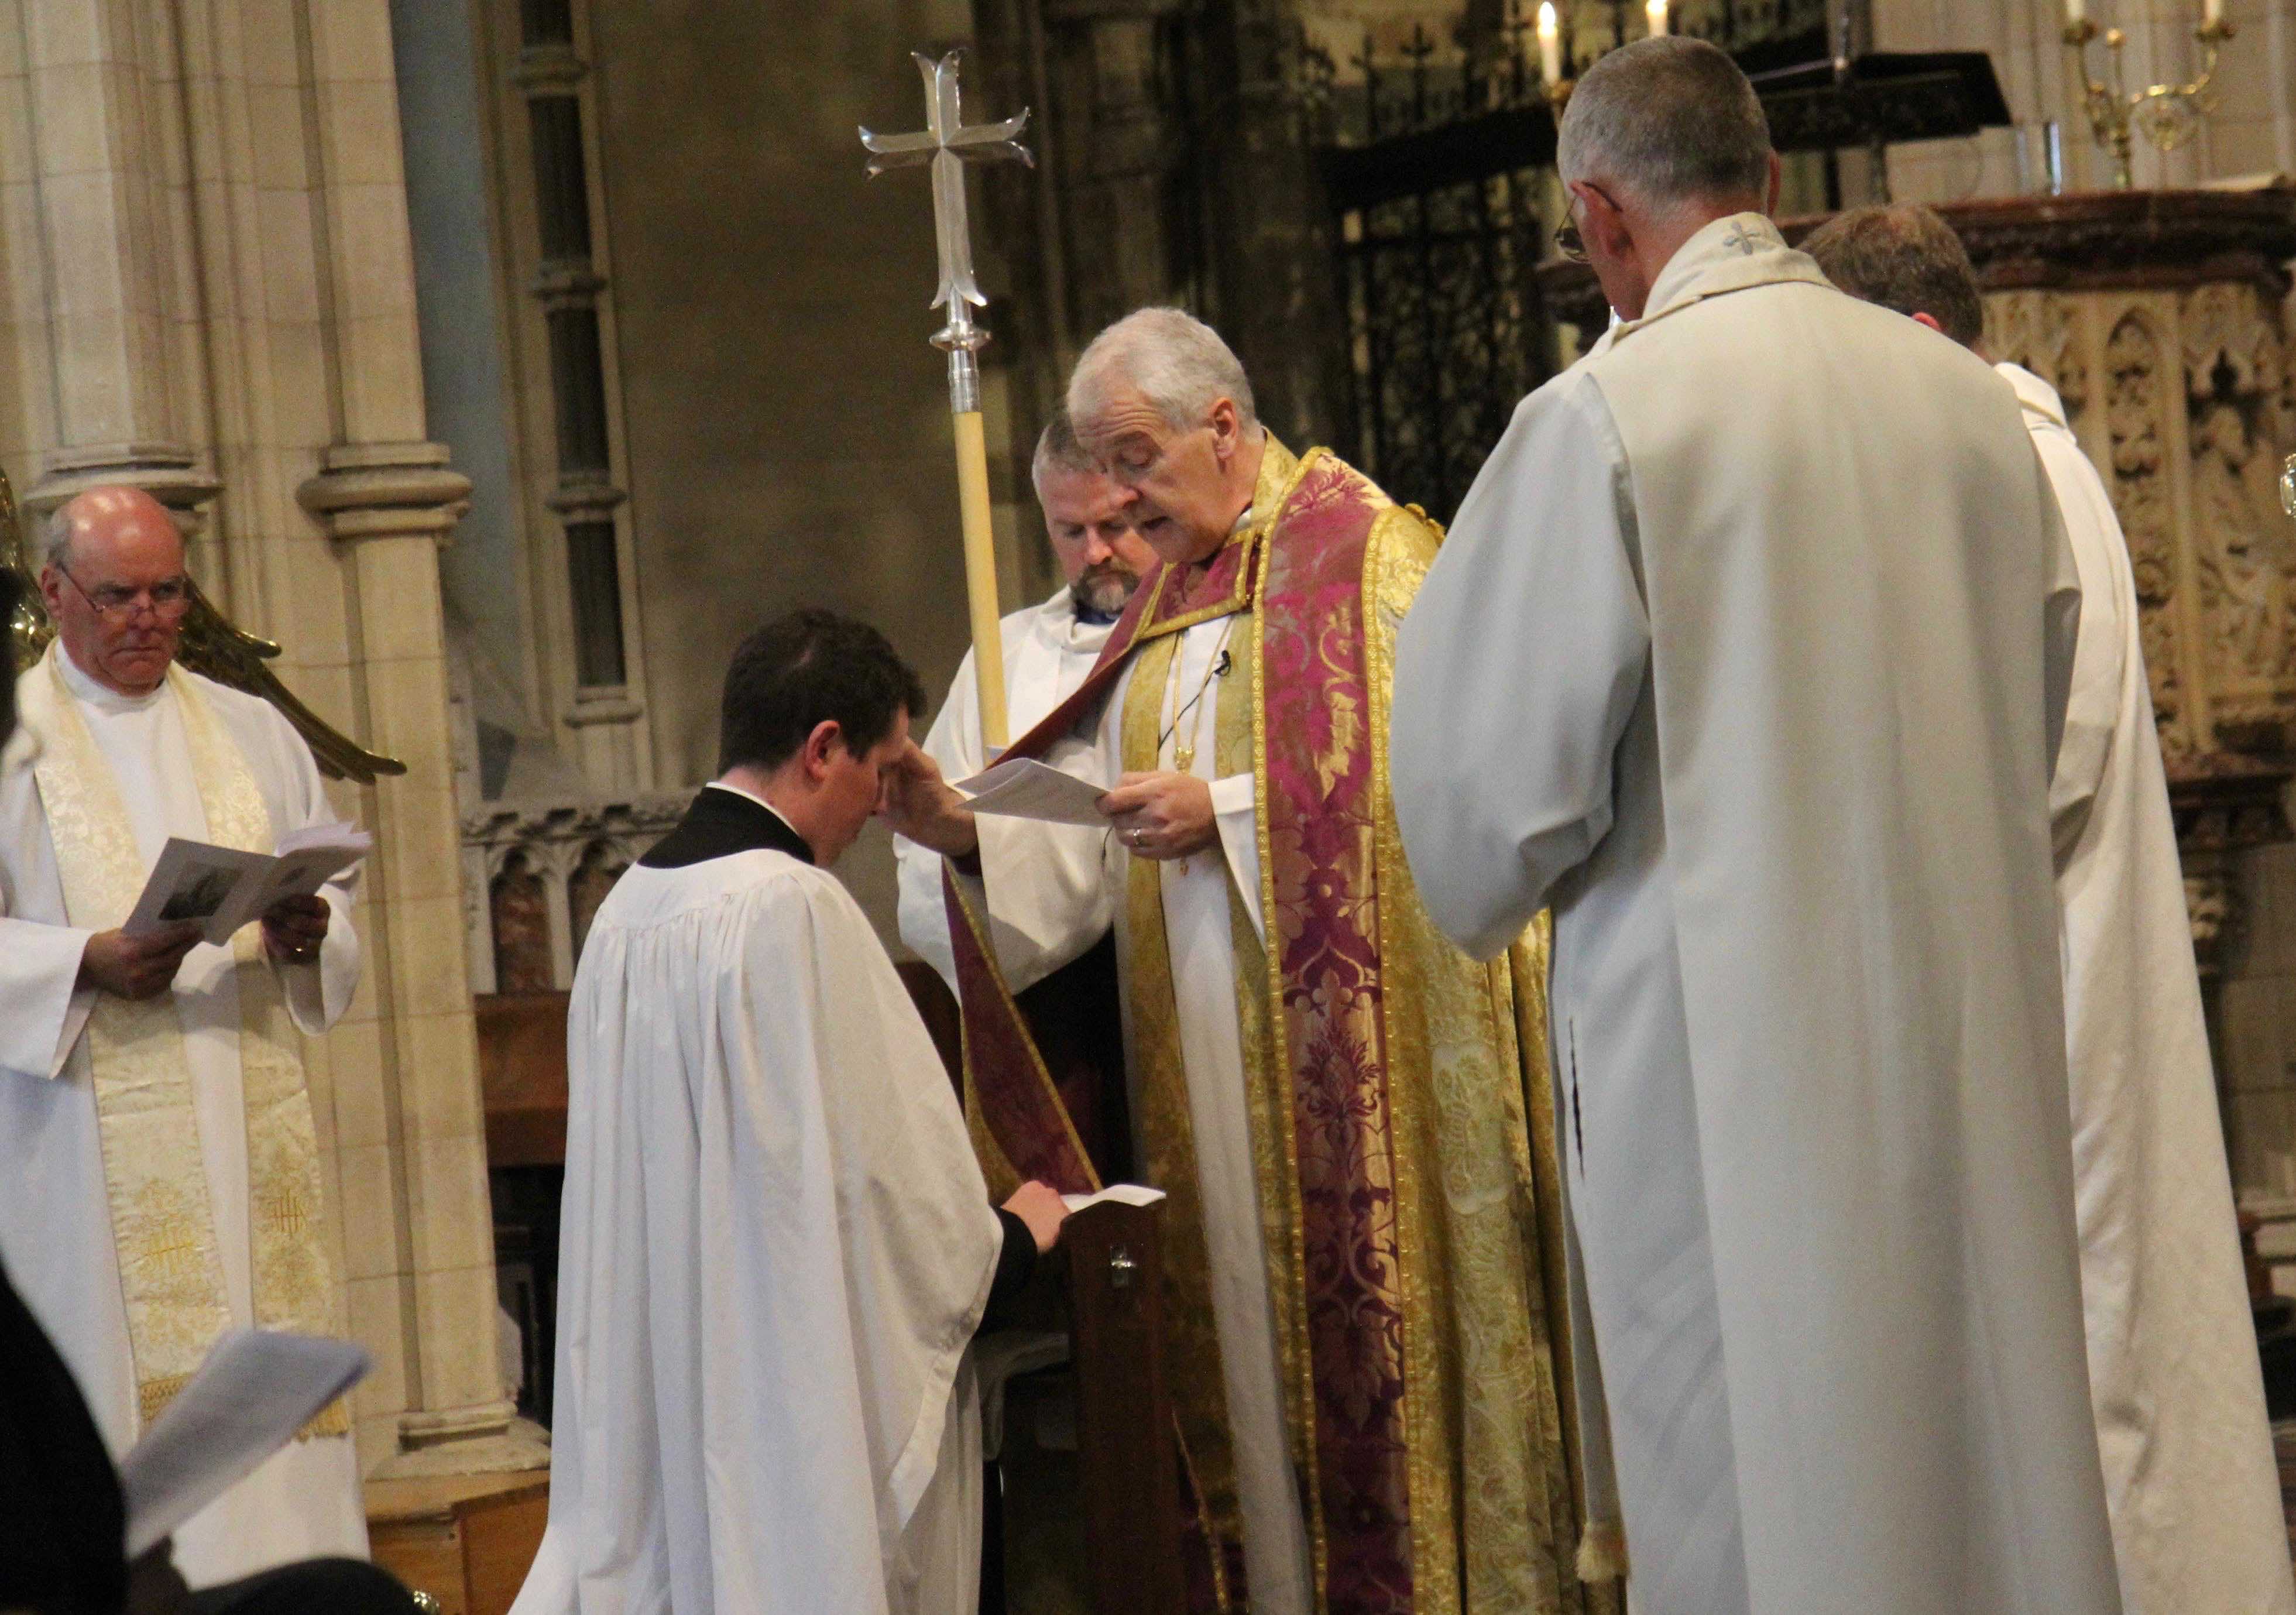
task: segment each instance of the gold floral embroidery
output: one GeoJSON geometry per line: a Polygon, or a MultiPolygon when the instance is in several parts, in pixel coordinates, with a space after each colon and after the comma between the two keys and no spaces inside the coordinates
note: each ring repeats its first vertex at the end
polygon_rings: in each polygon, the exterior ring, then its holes
{"type": "MultiPolygon", "coordinates": [[[[171,998],[136,1003],[102,996],[90,1014],[87,1029],[102,1153],[140,1410],[146,1421],[180,1389],[230,1323],[181,1029],[171,998]]],[[[258,928],[251,925],[233,940],[242,1018],[240,1046],[252,1222],[250,1255],[256,1324],[265,1328],[324,1334],[337,1332],[334,1278],[326,1251],[316,1131],[298,1040],[275,974],[260,961],[258,928]]],[[[19,685],[22,717],[44,742],[35,774],[72,922],[92,930],[118,926],[133,908],[144,877],[130,821],[112,776],[67,688],[53,645],[39,669],[19,685]]],[[[186,674],[169,672],[210,839],[224,847],[268,850],[277,836],[248,766],[186,674]]],[[[313,1422],[349,1428],[340,1403],[313,1422]]]]}

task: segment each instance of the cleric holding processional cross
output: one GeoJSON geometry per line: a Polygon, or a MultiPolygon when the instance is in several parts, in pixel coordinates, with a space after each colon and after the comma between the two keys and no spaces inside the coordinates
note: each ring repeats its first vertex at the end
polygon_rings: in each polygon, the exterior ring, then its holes
{"type": "MultiPolygon", "coordinates": [[[[1611,1596],[1579,1580],[1581,1503],[1567,1428],[1562,1277],[1542,1029],[1543,944],[1529,935],[1490,965],[1468,961],[1433,930],[1402,860],[1384,774],[1393,635],[1436,548],[1437,529],[1324,449],[1296,457],[1258,421],[1244,370],[1215,332],[1177,309],[1144,309],[1103,332],[1078,362],[1066,403],[1079,441],[1131,495],[1132,522],[1162,562],[1135,595],[1091,676],[1010,750],[1103,782],[1111,831],[974,816],[920,750],[888,794],[893,827],[944,856],[974,1127],[994,1188],[1036,1177],[1071,1191],[1094,1186],[1095,1140],[1081,1138],[1045,1075],[1012,997],[1115,928],[1138,1176],[1167,1192],[1167,1350],[1189,1486],[1189,1569],[1197,1602],[1272,1615],[1590,1610],[1611,1596]]],[[[1595,1539],[1584,1563],[1606,1580],[1616,1562],[1595,1539]]]]}

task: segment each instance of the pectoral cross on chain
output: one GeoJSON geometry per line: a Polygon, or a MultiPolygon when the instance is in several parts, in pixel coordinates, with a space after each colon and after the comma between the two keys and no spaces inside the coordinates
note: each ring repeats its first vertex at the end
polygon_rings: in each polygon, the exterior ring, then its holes
{"type": "Polygon", "coordinates": [[[879,135],[863,127],[859,137],[872,155],[867,168],[872,177],[894,168],[930,163],[939,260],[939,288],[930,307],[947,309],[947,324],[931,340],[951,355],[952,411],[961,414],[978,408],[977,365],[970,357],[989,339],[972,320],[972,309],[987,305],[976,282],[971,254],[964,164],[1012,160],[1033,165],[1031,154],[1016,141],[1029,117],[1027,111],[997,123],[967,127],[961,120],[958,73],[962,51],[951,51],[937,61],[920,52],[912,54],[922,75],[927,104],[927,129],[914,134],[879,135]]]}

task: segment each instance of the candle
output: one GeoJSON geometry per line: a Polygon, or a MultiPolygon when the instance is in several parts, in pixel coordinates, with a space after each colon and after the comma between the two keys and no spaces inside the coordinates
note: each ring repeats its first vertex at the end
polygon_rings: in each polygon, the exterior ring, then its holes
{"type": "Polygon", "coordinates": [[[2223,0],[2203,0],[2203,20],[2205,24],[2213,25],[2221,22],[2223,11],[2223,0]]]}
{"type": "Polygon", "coordinates": [[[2085,20],[2085,0],[2065,0],[2065,12],[2068,24],[2078,26],[2085,20]]]}
{"type": "Polygon", "coordinates": [[[1645,9],[1649,33],[1652,37],[1661,37],[1669,34],[1669,0],[1646,0],[1645,9]]]}
{"type": "Polygon", "coordinates": [[[1537,20],[1537,32],[1540,49],[1543,82],[1551,86],[1561,81],[1561,53],[1558,20],[1553,0],[1541,0],[1537,20]]]}

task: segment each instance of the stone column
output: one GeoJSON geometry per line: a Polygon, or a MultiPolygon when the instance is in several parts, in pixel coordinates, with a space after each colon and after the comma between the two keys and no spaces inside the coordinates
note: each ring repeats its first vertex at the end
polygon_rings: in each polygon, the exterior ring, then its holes
{"type": "Polygon", "coordinates": [[[537,1442],[516,1431],[498,1368],[495,1265],[474,1029],[467,980],[445,635],[437,553],[463,508],[471,485],[425,436],[412,261],[386,0],[334,0],[305,7],[317,161],[314,220],[326,246],[320,290],[333,339],[333,440],[296,497],[325,529],[342,563],[357,697],[367,717],[369,745],[406,762],[408,773],[373,793],[378,853],[366,900],[377,996],[390,1006],[379,1035],[398,1110],[391,1189],[401,1217],[400,1316],[409,1325],[398,1452],[378,1472],[398,1474],[515,1467],[543,1461],[537,1442]]]}
{"type": "Polygon", "coordinates": [[[26,508],[39,515],[88,488],[119,482],[144,487],[176,512],[189,535],[200,528],[199,510],[218,487],[187,444],[184,392],[168,361],[169,324],[183,313],[165,270],[182,241],[184,221],[170,172],[182,153],[169,149],[168,113],[178,103],[176,60],[164,17],[139,28],[141,9],[117,0],[39,0],[25,7],[23,87],[30,113],[29,162],[46,303],[51,431],[39,480],[25,491],[26,508]]]}

